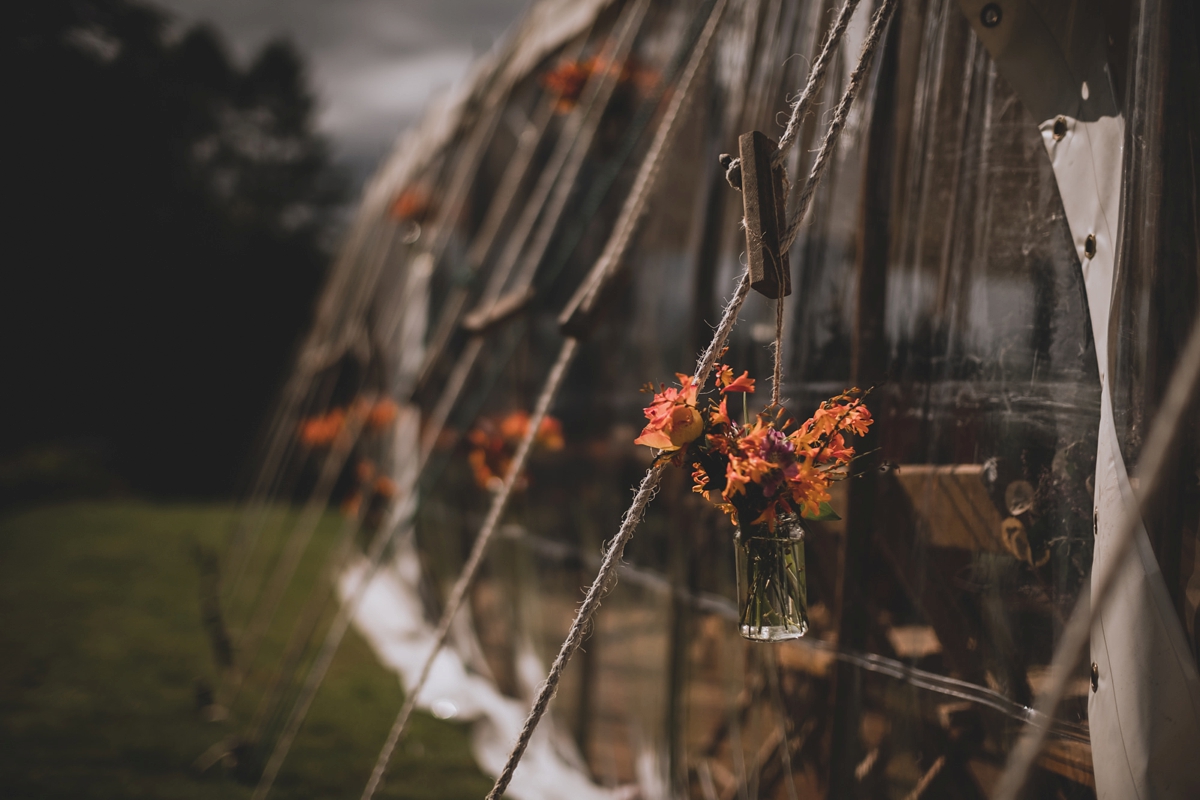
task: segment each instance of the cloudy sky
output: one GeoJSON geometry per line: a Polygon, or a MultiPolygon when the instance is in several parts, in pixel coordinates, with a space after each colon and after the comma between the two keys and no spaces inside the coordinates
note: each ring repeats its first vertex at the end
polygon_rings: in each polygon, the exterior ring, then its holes
{"type": "Polygon", "coordinates": [[[244,64],[265,41],[280,35],[291,37],[308,59],[312,82],[320,101],[319,127],[330,137],[339,159],[353,170],[356,179],[363,180],[389,148],[399,132],[416,121],[431,98],[444,91],[464,75],[474,56],[490,47],[523,11],[529,0],[153,0],[175,14],[181,24],[207,20],[220,30],[236,56],[244,64]]]}

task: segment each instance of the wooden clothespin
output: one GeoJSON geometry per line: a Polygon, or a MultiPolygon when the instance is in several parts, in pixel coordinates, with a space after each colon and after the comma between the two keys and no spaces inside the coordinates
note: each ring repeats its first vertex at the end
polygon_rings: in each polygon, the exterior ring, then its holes
{"type": "Polygon", "coordinates": [[[785,199],[783,189],[783,171],[774,167],[772,161],[777,149],[776,143],[757,130],[739,136],[741,184],[751,287],[768,298],[777,299],[791,294],[790,268],[787,252],[781,252],[780,241],[786,226],[785,199]]]}

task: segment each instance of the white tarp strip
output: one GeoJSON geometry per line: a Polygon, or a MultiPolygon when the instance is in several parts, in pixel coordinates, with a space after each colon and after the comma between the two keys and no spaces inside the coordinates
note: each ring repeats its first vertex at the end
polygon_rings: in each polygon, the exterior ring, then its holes
{"type": "MultiPolygon", "coordinates": [[[[389,569],[379,570],[367,587],[352,621],[386,667],[396,670],[407,687],[415,681],[434,642],[434,627],[425,621],[418,589],[421,571],[411,535],[397,539],[397,553],[389,569]]],[[[417,706],[438,716],[471,722],[472,754],[483,771],[494,776],[503,768],[510,747],[521,729],[527,710],[527,704],[501,694],[489,678],[470,671],[455,647],[445,646],[438,655],[417,706]]],[[[535,734],[507,794],[518,800],[556,800],[567,797],[579,800],[614,800],[631,795],[629,790],[607,790],[592,783],[582,766],[583,762],[572,740],[552,725],[542,725],[535,734]]],[[[360,559],[339,576],[339,590],[343,603],[350,597],[368,565],[360,559]]],[[[402,781],[403,775],[393,775],[391,780],[402,781]]],[[[545,667],[538,664],[539,673],[544,675],[545,667]]]]}
{"type": "MultiPolygon", "coordinates": [[[[1144,527],[1138,527],[1133,550],[1122,565],[1110,601],[1091,633],[1091,656],[1099,671],[1098,688],[1089,697],[1089,718],[1098,800],[1200,798],[1200,770],[1195,759],[1200,752],[1200,678],[1144,527]]],[[[1054,137],[1055,119],[1039,126],[1052,164],[1085,280],[1102,388],[1101,413],[1095,481],[1096,538],[1092,575],[1100,574],[1126,505],[1137,506],[1120,451],[1112,409],[1108,367],[1108,338],[1121,185],[1124,120],[1118,116],[1083,122],[1064,117],[1067,131],[1059,140],[1054,137]],[[1085,250],[1089,235],[1095,237],[1095,253],[1089,258],[1085,250]]]]}

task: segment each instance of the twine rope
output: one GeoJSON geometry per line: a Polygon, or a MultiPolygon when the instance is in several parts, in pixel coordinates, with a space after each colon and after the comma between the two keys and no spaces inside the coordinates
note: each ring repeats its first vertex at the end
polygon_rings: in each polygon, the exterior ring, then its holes
{"type": "MultiPolygon", "coordinates": [[[[555,660],[538,694],[515,744],[487,799],[498,800],[507,788],[535,730],[555,693],[568,663],[579,647],[603,596],[608,589],[626,546],[654,496],[668,464],[660,461],[648,470],[639,487],[617,533],[607,550],[599,570],[584,599],[555,660]]],[[[844,127],[846,115],[872,59],[897,0],[884,0],[875,16],[856,65],[832,120],[805,187],[796,219],[802,220],[814,193],[828,168],[829,157],[844,127]]],[[[749,271],[744,271],[733,296],[727,306],[708,347],[699,357],[695,377],[698,386],[706,383],[736,321],[750,288],[749,271]]],[[[706,50],[724,6],[723,0],[714,9],[697,50],[706,50]]],[[[788,250],[800,225],[798,221],[789,225],[789,232],[782,249],[788,250]]]]}
{"type": "MultiPolygon", "coordinates": [[[[507,788],[534,731],[541,720],[571,658],[578,649],[604,594],[608,589],[626,546],[641,520],[646,508],[654,497],[669,462],[658,461],[645,475],[623,519],[619,531],[609,545],[597,574],[587,593],[529,714],[504,767],[486,800],[498,800],[507,788]]],[[[697,382],[701,385],[707,381],[750,289],[748,272],[743,272],[737,288],[725,310],[711,344],[700,357],[696,373],[697,382]]]]}
{"type": "Polygon", "coordinates": [[[788,123],[778,145],[778,150],[773,159],[773,163],[777,166],[782,164],[788,151],[797,138],[804,117],[813,98],[823,87],[826,73],[836,47],[840,42],[857,7],[859,0],[846,0],[842,7],[810,72],[810,78],[801,94],[793,103],[788,123]]]}
{"type": "Polygon", "coordinates": [[[780,244],[780,252],[787,252],[794,242],[811,204],[814,193],[819,184],[843,129],[853,101],[872,63],[876,51],[899,0],[883,0],[873,18],[868,34],[863,43],[858,62],[849,78],[841,99],[835,110],[820,149],[808,177],[789,217],[788,228],[780,244]]]}
{"type": "MultiPolygon", "coordinates": [[[[564,342],[557,361],[547,378],[526,432],[507,470],[503,487],[494,498],[487,517],[477,536],[470,556],[454,586],[434,637],[434,643],[417,680],[411,688],[382,748],[361,798],[371,800],[381,784],[392,754],[405,733],[418,698],[431,672],[433,663],[447,639],[451,625],[479,571],[484,556],[510,498],[517,479],[523,471],[539,427],[555,397],[578,347],[578,338],[570,337],[564,342]]],[[[664,154],[677,132],[691,98],[696,77],[705,59],[713,31],[706,29],[699,39],[649,148],[612,234],[586,284],[587,295],[595,296],[627,251],[638,223],[644,215],[659,178],[664,154]]],[[[726,2],[722,0],[711,12],[710,27],[714,27],[726,2]]]]}
{"type": "Polygon", "coordinates": [[[769,408],[781,408],[782,362],[783,334],[784,322],[784,305],[785,299],[782,293],[783,279],[782,263],[777,268],[778,277],[777,284],[780,288],[780,295],[776,301],[775,336],[773,352],[772,397],[769,408]]]}
{"type": "Polygon", "coordinates": [[[428,679],[437,656],[447,640],[453,621],[477,575],[485,554],[517,481],[524,468],[542,422],[545,417],[577,350],[578,339],[568,338],[563,344],[557,360],[547,378],[527,428],[508,468],[502,488],[495,496],[469,557],[453,588],[435,634],[433,644],[416,681],[411,688],[382,748],[362,796],[362,800],[370,800],[380,785],[395,748],[405,733],[418,698],[428,679]]]}
{"type": "MultiPolygon", "coordinates": [[[[833,24],[826,35],[818,55],[810,70],[804,87],[792,103],[788,121],[772,159],[772,168],[784,171],[785,195],[789,194],[785,160],[799,133],[801,124],[824,85],[829,66],[860,0],[845,0],[833,24]]],[[[777,298],[773,354],[772,393],[769,409],[781,407],[783,333],[784,329],[784,296],[777,298]]],[[[732,158],[727,165],[726,181],[735,188],[740,188],[741,158],[732,158]]],[[[780,252],[785,254],[796,238],[799,222],[789,223],[780,252]]],[[[811,200],[811,192],[806,184],[806,194],[801,196],[805,206],[795,217],[802,221],[811,200]]],[[[778,285],[783,286],[783,266],[777,262],[778,285]]],[[[824,170],[819,157],[813,168],[814,173],[824,170]]],[[[844,102],[847,111],[854,95],[852,91],[844,102]]],[[[879,40],[877,36],[869,51],[872,53],[879,40]]],[[[844,121],[844,115],[838,123],[839,133],[844,121]]],[[[852,78],[851,87],[858,88],[852,78]]],[[[828,134],[825,143],[831,142],[828,134]]]]}
{"type": "MultiPolygon", "coordinates": [[[[801,123],[807,114],[815,98],[823,88],[829,64],[849,24],[860,0],[846,0],[833,25],[827,34],[820,51],[809,72],[805,86],[792,105],[788,122],[778,144],[778,149],[772,160],[775,167],[782,166],[788,151],[794,143],[799,133],[801,123]]],[[[741,158],[733,158],[727,166],[726,175],[727,182],[734,188],[740,188],[741,158]]]]}

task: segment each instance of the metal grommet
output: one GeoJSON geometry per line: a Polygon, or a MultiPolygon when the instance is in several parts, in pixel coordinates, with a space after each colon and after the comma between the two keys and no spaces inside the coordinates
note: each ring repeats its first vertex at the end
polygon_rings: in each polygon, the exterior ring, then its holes
{"type": "Polygon", "coordinates": [[[980,15],[980,20],[982,25],[986,28],[994,28],[1002,21],[1002,11],[998,3],[989,3],[982,8],[980,15]]]}
{"type": "Polygon", "coordinates": [[[1055,141],[1061,141],[1065,136],[1067,132],[1067,121],[1065,117],[1060,115],[1055,120],[1053,126],[1053,137],[1055,141]]]}
{"type": "Polygon", "coordinates": [[[1096,238],[1094,234],[1089,234],[1085,240],[1084,247],[1084,254],[1087,259],[1091,259],[1096,255],[1097,247],[1096,238]]]}
{"type": "Polygon", "coordinates": [[[1092,661],[1090,671],[1090,679],[1092,692],[1098,691],[1099,671],[1098,664],[1092,661]]]}

